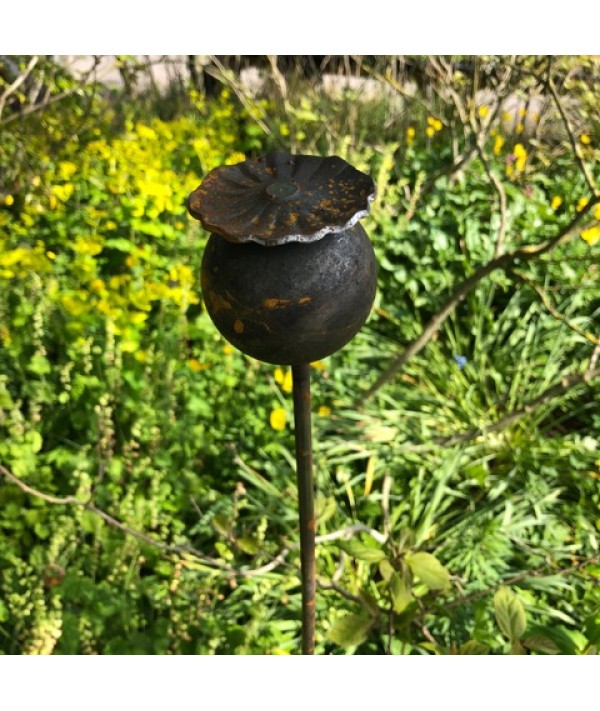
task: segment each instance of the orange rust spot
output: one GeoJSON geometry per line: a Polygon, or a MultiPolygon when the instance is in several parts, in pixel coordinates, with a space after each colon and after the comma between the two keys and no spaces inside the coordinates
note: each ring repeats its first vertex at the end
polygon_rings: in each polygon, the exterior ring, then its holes
{"type": "Polygon", "coordinates": [[[331,201],[327,199],[323,199],[322,201],[321,199],[320,206],[323,208],[327,208],[331,206],[331,201]]]}
{"type": "Polygon", "coordinates": [[[244,326],[243,322],[239,319],[237,319],[234,323],[234,331],[238,334],[240,334],[244,332],[244,326]]]}
{"type": "Polygon", "coordinates": [[[313,532],[316,530],[315,519],[312,519],[308,522],[307,527],[308,529],[313,532]]]}
{"type": "Polygon", "coordinates": [[[267,298],[263,302],[263,306],[267,309],[271,310],[273,309],[286,307],[292,303],[292,301],[288,299],[267,298]]]}
{"type": "Polygon", "coordinates": [[[207,293],[206,298],[210,306],[214,313],[217,313],[222,310],[231,310],[232,308],[231,304],[225,299],[217,293],[209,290],[207,293]]]}
{"type": "Polygon", "coordinates": [[[302,305],[308,303],[312,301],[312,297],[308,296],[304,296],[299,298],[298,303],[302,305]]]}

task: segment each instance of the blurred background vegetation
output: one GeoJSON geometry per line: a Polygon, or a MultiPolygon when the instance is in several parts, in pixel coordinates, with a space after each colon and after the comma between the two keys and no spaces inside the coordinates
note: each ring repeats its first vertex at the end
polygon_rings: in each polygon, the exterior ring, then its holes
{"type": "Polygon", "coordinates": [[[596,654],[600,643],[600,407],[600,320],[599,61],[591,57],[504,56],[108,57],[65,58],[41,56],[0,56],[0,651],[5,654],[290,654],[300,649],[300,591],[290,372],[245,357],[221,339],[203,308],[198,271],[207,234],[186,213],[186,198],[211,168],[274,150],[340,156],[375,178],[378,198],[365,224],[380,264],[378,293],[371,318],[352,344],[312,368],[318,516],[317,651],[323,654],[596,654]]]}

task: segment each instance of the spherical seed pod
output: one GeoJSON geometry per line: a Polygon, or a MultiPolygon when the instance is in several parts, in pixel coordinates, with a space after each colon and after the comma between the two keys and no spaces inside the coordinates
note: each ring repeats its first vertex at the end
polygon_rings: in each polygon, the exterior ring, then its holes
{"type": "Polygon", "coordinates": [[[201,284],[207,310],[218,329],[228,341],[245,353],[265,362],[291,365],[319,360],[341,348],[356,334],[368,316],[375,296],[377,265],[371,244],[358,220],[367,214],[375,193],[373,180],[338,157],[295,156],[275,151],[264,157],[214,169],[189,197],[189,211],[212,233],[206,247],[202,263],[201,284]]]}

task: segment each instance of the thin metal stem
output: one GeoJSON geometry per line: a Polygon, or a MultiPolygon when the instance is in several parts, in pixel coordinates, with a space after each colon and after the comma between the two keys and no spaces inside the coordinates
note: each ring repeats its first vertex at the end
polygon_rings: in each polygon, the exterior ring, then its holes
{"type": "Polygon", "coordinates": [[[310,384],[310,364],[292,365],[297,478],[299,501],[300,537],[302,591],[302,653],[306,655],[314,654],[315,638],[315,536],[314,491],[312,468],[311,405],[310,384]]]}

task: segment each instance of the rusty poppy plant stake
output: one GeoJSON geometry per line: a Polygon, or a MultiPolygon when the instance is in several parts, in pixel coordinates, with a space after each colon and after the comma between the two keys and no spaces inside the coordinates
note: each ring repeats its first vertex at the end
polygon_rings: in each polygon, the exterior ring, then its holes
{"type": "Polygon", "coordinates": [[[326,357],[346,344],[362,326],[371,310],[376,288],[377,265],[371,243],[358,221],[367,215],[376,190],[372,179],[337,157],[322,157],[274,152],[259,158],[212,170],[189,198],[189,211],[211,234],[202,259],[201,284],[207,310],[220,333],[233,345],[250,356],[269,363],[292,366],[297,473],[299,500],[302,591],[302,653],[314,654],[315,622],[315,532],[310,403],[310,363],[326,357]]]}

